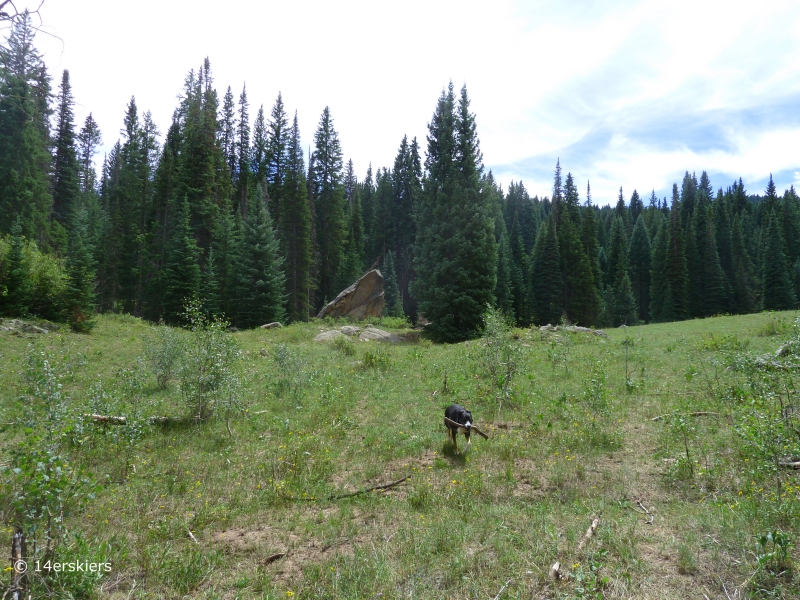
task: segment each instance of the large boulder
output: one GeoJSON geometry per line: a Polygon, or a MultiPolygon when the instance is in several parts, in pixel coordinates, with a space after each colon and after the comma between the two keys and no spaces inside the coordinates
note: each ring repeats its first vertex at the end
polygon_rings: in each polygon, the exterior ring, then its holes
{"type": "Polygon", "coordinates": [[[367,317],[378,317],[382,316],[385,304],[384,291],[383,292],[384,279],[379,270],[375,269],[365,274],[355,283],[344,290],[332,301],[325,306],[316,317],[323,318],[327,316],[334,318],[347,317],[355,319],[361,319],[367,317]]]}

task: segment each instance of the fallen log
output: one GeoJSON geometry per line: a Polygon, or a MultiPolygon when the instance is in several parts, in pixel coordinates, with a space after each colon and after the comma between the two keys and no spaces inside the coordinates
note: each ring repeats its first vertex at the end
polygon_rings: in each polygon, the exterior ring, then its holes
{"type": "Polygon", "coordinates": [[[599,524],[601,515],[600,513],[598,516],[594,518],[590,526],[587,530],[583,538],[578,546],[577,551],[580,552],[590,540],[594,534],[599,524]]]}
{"type": "MultiPolygon", "coordinates": [[[[471,430],[478,434],[487,440],[489,439],[488,435],[487,435],[480,430],[474,425],[472,425],[471,430]]],[[[463,424],[458,423],[446,417],[444,417],[445,422],[458,427],[464,427],[463,424]]]]}
{"type": "MultiPolygon", "coordinates": [[[[708,411],[699,411],[697,412],[687,413],[690,417],[709,416],[718,416],[718,412],[708,411]]],[[[651,421],[660,421],[673,415],[671,414],[673,413],[667,414],[657,416],[651,419],[651,421]]]]}
{"type": "MultiPolygon", "coordinates": [[[[82,414],[84,418],[89,419],[97,423],[102,423],[116,425],[123,425],[127,424],[127,417],[120,416],[93,414],[82,414]]],[[[178,423],[190,420],[196,421],[200,420],[196,417],[188,418],[162,416],[152,416],[147,419],[150,424],[161,424],[178,423]]]]}
{"type": "Polygon", "coordinates": [[[785,462],[780,462],[777,464],[781,467],[795,469],[800,469],[800,461],[787,461],[785,462]]]}

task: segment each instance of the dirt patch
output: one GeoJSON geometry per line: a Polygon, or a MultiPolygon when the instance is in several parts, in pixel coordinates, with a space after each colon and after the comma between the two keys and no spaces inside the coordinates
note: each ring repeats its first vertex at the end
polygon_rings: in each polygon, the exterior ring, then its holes
{"type": "Polygon", "coordinates": [[[290,548],[299,543],[300,538],[294,534],[267,527],[258,529],[246,529],[236,528],[214,533],[212,539],[213,544],[219,546],[232,553],[244,552],[265,551],[265,556],[282,552],[288,552],[290,548]]]}

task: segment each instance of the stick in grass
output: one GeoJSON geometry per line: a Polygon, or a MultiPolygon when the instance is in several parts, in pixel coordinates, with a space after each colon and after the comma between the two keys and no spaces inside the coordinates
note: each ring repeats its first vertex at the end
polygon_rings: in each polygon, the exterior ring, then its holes
{"type": "Polygon", "coordinates": [[[580,552],[590,540],[595,532],[599,524],[601,515],[594,518],[590,526],[587,530],[585,535],[578,546],[577,551],[580,552]]]}
{"type": "MultiPolygon", "coordinates": [[[[479,430],[475,425],[471,425],[471,431],[473,431],[487,440],[489,439],[488,435],[479,430]]],[[[458,427],[464,427],[464,425],[456,422],[446,417],[444,417],[445,422],[458,427]]]]}
{"type": "Polygon", "coordinates": [[[347,498],[357,496],[372,491],[389,489],[398,485],[404,482],[410,478],[410,475],[396,481],[383,485],[379,485],[375,486],[355,492],[339,495],[333,495],[328,497],[328,500],[333,500],[347,498]]]}
{"type": "MultiPolygon", "coordinates": [[[[717,412],[705,411],[696,412],[688,413],[688,416],[696,417],[703,416],[717,416],[718,414],[717,412]]],[[[650,420],[652,421],[660,421],[672,415],[670,414],[666,414],[664,415],[660,415],[655,417],[650,420]]]]}

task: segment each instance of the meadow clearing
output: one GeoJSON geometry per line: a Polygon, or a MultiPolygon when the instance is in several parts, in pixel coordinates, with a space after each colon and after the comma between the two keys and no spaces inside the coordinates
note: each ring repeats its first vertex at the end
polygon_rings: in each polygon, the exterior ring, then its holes
{"type": "MultiPolygon", "coordinates": [[[[798,446],[795,345],[776,358],[778,347],[800,336],[793,312],[732,316],[607,330],[607,337],[580,332],[497,329],[495,337],[451,345],[435,345],[397,318],[374,323],[403,337],[402,343],[365,342],[345,336],[331,342],[312,341],[319,332],[346,324],[323,321],[224,334],[232,370],[205,421],[195,421],[185,375],[162,373],[162,390],[151,366],[169,353],[170,338],[146,322],[127,316],[104,315],[90,336],[55,330],[45,335],[0,331],[0,465],[3,556],[18,522],[34,528],[37,556],[54,560],[111,563],[110,573],[30,573],[29,581],[42,597],[153,598],[698,598],[797,597],[796,544],[800,530],[800,472],[785,466],[798,446]],[[453,401],[467,406],[489,440],[474,435],[470,452],[456,455],[446,442],[442,411],[453,401]],[[88,415],[126,416],[125,424],[97,421],[88,415]],[[548,576],[554,562],[561,563],[561,579],[548,576]],[[594,536],[584,541],[588,526],[600,516],[594,536]],[[150,339],[148,364],[143,339],[150,339]]],[[[187,332],[172,331],[176,340],[190,344],[187,332]]]]}

